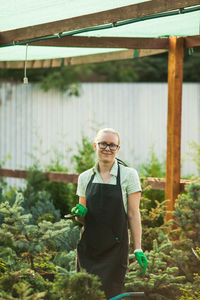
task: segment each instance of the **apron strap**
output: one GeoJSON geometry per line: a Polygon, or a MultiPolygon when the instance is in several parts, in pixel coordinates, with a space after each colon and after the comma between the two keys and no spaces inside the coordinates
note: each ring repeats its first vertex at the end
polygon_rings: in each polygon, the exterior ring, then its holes
{"type": "Polygon", "coordinates": [[[117,185],[120,186],[121,185],[120,180],[120,166],[118,162],[118,167],[117,180],[117,185]]]}
{"type": "Polygon", "coordinates": [[[94,172],[92,175],[88,184],[91,184],[93,181],[94,177],[96,173],[94,172]]]}

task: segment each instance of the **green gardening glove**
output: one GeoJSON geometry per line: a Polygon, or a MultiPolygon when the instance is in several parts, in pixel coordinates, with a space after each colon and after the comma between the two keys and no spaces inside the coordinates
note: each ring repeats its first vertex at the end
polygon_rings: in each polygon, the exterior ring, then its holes
{"type": "Polygon", "coordinates": [[[148,262],[146,257],[144,253],[142,252],[144,251],[135,251],[134,254],[135,252],[135,256],[138,262],[142,268],[141,273],[143,276],[147,268],[148,262]]]}
{"type": "Polygon", "coordinates": [[[77,204],[76,206],[71,209],[71,213],[73,214],[77,214],[77,217],[80,218],[84,217],[85,216],[87,212],[87,208],[81,204],[77,204]]]}

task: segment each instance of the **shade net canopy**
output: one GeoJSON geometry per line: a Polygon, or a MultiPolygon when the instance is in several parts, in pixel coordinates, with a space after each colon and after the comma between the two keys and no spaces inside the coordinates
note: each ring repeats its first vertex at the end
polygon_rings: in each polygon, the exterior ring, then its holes
{"type": "Polygon", "coordinates": [[[1,0],[0,25],[1,30],[7,30],[30,26],[74,17],[95,13],[104,10],[108,10],[142,2],[146,2],[150,0],[146,0],[91,0],[36,0],[32,1],[22,0],[1,0]]]}
{"type": "Polygon", "coordinates": [[[0,0],[1,7],[0,14],[0,62],[13,61],[59,59],[66,58],[81,57],[98,54],[115,53],[129,49],[142,49],[146,48],[153,49],[167,49],[167,46],[157,46],[149,44],[137,42],[133,45],[123,41],[126,38],[140,38],[140,40],[147,38],[166,39],[171,36],[196,36],[200,35],[200,1],[159,1],[155,0],[151,1],[117,0],[79,0],[75,1],[69,0],[36,0],[32,1],[16,0],[0,0]],[[77,39],[69,42],[70,37],[77,39]],[[65,40],[61,47],[58,43],[65,40]],[[63,30],[57,32],[58,28],[63,30]],[[116,38],[123,38],[117,41],[116,38]],[[93,41],[95,37],[99,39],[93,41]],[[53,41],[53,45],[48,44],[53,41]]]}

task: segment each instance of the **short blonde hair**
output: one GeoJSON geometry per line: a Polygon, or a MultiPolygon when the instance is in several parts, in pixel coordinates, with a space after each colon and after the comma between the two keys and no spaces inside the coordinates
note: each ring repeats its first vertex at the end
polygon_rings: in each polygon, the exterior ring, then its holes
{"type": "Polygon", "coordinates": [[[119,133],[115,130],[111,128],[102,128],[104,129],[100,129],[97,133],[97,134],[95,138],[95,142],[97,142],[99,137],[102,133],[110,133],[115,134],[118,138],[118,145],[120,145],[120,137],[119,133]]]}

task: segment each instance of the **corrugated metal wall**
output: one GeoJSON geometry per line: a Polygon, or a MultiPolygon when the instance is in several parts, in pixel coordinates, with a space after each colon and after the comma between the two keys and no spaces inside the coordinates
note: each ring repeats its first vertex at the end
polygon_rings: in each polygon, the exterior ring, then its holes
{"type": "MultiPolygon", "coordinates": [[[[65,164],[70,165],[70,156],[76,152],[77,144],[81,139],[83,133],[92,140],[96,133],[97,129],[104,127],[113,127],[121,133],[121,148],[119,156],[129,162],[137,168],[140,164],[148,159],[149,151],[152,146],[160,159],[165,159],[166,143],[167,109],[167,84],[163,83],[85,83],[81,85],[81,97],[70,97],[65,94],[54,91],[46,93],[40,90],[36,84],[30,84],[26,86],[20,84],[2,83],[0,87],[0,162],[9,152],[11,159],[6,162],[5,168],[24,168],[29,166],[34,162],[30,154],[35,154],[43,164],[49,162],[55,149],[59,150],[66,158],[65,164]]],[[[200,143],[200,84],[187,83],[183,85],[182,150],[182,176],[196,172],[196,167],[190,160],[190,156],[185,154],[191,151],[189,144],[192,140],[200,143]]]]}

